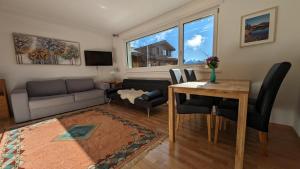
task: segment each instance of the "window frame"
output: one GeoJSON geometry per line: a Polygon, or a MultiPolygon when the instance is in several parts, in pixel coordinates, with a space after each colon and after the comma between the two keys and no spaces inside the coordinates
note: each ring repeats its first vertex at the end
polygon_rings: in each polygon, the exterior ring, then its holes
{"type": "Polygon", "coordinates": [[[207,17],[214,16],[214,24],[213,41],[213,52],[212,50],[213,56],[216,55],[217,52],[216,45],[217,42],[215,37],[217,32],[216,31],[216,15],[214,14],[209,14],[204,16],[203,16],[200,18],[193,19],[195,18],[193,18],[186,21],[182,23],[182,32],[183,30],[182,39],[182,65],[190,66],[195,65],[202,65],[206,63],[196,64],[184,64],[183,59],[184,61],[184,51],[185,53],[184,44],[185,46],[184,41],[184,36],[185,38],[184,32],[185,28],[184,30],[184,25],[187,24],[203,19],[207,17]]]}
{"type": "Polygon", "coordinates": [[[219,8],[213,8],[208,10],[197,13],[183,18],[181,18],[172,23],[162,26],[159,27],[150,31],[145,32],[124,40],[125,49],[126,63],[126,71],[130,73],[130,72],[134,73],[143,72],[162,72],[169,71],[169,69],[174,68],[186,68],[191,67],[195,69],[196,70],[200,70],[204,68],[205,68],[205,63],[199,64],[185,64],[183,63],[184,41],[184,24],[198,20],[209,16],[214,15],[214,34],[213,55],[217,56],[218,50],[218,34],[219,8]],[[177,65],[154,66],[150,67],[143,67],[129,68],[128,57],[128,48],[127,43],[148,36],[168,30],[174,28],[174,27],[178,27],[178,61],[177,65]]]}

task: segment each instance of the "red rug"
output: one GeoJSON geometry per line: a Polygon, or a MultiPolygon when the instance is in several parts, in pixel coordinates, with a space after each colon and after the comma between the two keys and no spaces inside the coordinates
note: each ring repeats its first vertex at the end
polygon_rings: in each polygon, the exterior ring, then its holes
{"type": "Polygon", "coordinates": [[[80,112],[58,116],[54,118],[40,122],[32,123],[22,127],[16,127],[4,132],[3,137],[0,143],[0,168],[17,169],[25,168],[26,169],[62,169],[66,168],[71,169],[101,169],[130,167],[143,157],[144,153],[160,143],[165,137],[165,135],[154,130],[126,120],[108,112],[104,112],[98,109],[94,109],[83,112],[80,112]]]}

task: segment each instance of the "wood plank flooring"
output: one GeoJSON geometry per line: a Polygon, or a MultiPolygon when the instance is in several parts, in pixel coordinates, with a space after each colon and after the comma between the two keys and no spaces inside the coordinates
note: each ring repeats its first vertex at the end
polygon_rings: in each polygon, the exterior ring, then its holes
{"type": "MultiPolygon", "coordinates": [[[[177,138],[175,144],[170,144],[167,138],[163,143],[152,150],[140,161],[132,169],[230,169],[234,168],[235,138],[235,132],[236,125],[233,123],[225,130],[220,131],[218,144],[210,144],[207,140],[207,130],[205,120],[198,116],[186,116],[180,126],[176,136],[177,138]]],[[[245,169],[300,169],[300,141],[295,132],[291,127],[274,124],[270,124],[269,141],[266,147],[259,144],[257,131],[248,128],[247,130],[244,166],[245,169]]],[[[149,127],[155,128],[161,132],[168,133],[168,119],[167,106],[165,105],[153,110],[149,119],[148,118],[145,110],[123,105],[113,103],[100,106],[100,108],[130,120],[149,127]]],[[[0,128],[9,126],[13,123],[9,121],[7,122],[0,122],[0,128]]]]}

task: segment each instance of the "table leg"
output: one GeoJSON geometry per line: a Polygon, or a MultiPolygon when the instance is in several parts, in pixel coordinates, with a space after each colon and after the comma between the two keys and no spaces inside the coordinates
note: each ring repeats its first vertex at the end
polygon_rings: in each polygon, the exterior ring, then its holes
{"type": "Polygon", "coordinates": [[[244,152],[245,138],[246,134],[246,130],[247,124],[246,126],[247,118],[248,99],[248,94],[241,94],[239,98],[239,108],[238,113],[237,132],[236,148],[235,161],[235,169],[243,169],[244,152]]]}
{"type": "Polygon", "coordinates": [[[175,104],[174,95],[174,91],[172,87],[169,87],[168,90],[168,100],[169,116],[169,141],[171,142],[175,142],[175,104]]]}

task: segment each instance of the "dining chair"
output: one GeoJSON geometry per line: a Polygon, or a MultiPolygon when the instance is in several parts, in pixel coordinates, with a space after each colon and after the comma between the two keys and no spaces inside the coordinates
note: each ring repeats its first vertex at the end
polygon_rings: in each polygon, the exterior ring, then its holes
{"type": "MultiPolygon", "coordinates": [[[[186,68],[188,69],[184,69],[185,77],[186,75],[187,82],[190,82],[197,81],[197,80],[194,70],[190,68],[186,68]]],[[[209,98],[208,96],[194,95],[190,95],[190,98],[195,99],[204,99],[209,98]]]]}
{"type": "MultiPolygon", "coordinates": [[[[291,66],[291,63],[287,62],[278,63],[273,65],[265,77],[259,92],[257,99],[251,99],[249,103],[248,103],[247,124],[248,127],[258,130],[260,143],[267,143],[268,137],[268,131],[269,121],[272,109],[276,96],[281,85],[283,81],[291,66]]],[[[218,107],[216,121],[215,135],[214,142],[217,143],[218,137],[218,129],[220,124],[219,122],[222,117],[224,117],[233,121],[237,121],[238,117],[238,104],[234,103],[234,101],[230,100],[231,102],[230,104],[226,103],[226,99],[225,101],[221,102],[218,107]]]]}
{"type": "MultiPolygon", "coordinates": [[[[193,99],[197,99],[201,102],[203,100],[207,100],[205,101],[210,103],[213,102],[213,105],[218,105],[221,99],[222,98],[209,96],[194,95],[190,95],[190,98],[193,99]]],[[[188,68],[184,69],[184,71],[187,81],[190,82],[197,81],[197,76],[196,78],[195,71],[191,68],[188,68]]]]}
{"type": "MultiPolygon", "coordinates": [[[[207,119],[208,138],[208,142],[211,142],[211,117],[212,103],[209,103],[209,101],[206,101],[200,102],[196,100],[191,99],[187,100],[186,94],[180,93],[175,93],[176,105],[177,114],[176,115],[176,130],[178,130],[180,121],[181,115],[191,114],[195,114],[206,115],[207,119]]],[[[183,83],[183,77],[181,73],[180,69],[171,69],[169,70],[171,77],[172,83],[175,84],[183,83]]]]}
{"type": "Polygon", "coordinates": [[[186,78],[188,82],[193,81],[197,81],[197,76],[196,78],[195,71],[194,70],[190,68],[186,68],[185,70],[184,68],[184,71],[186,78]]]}

